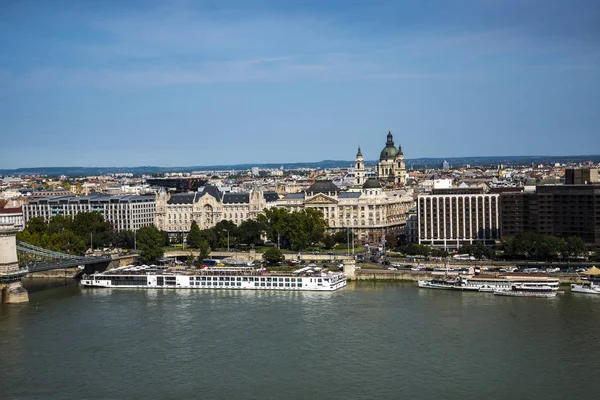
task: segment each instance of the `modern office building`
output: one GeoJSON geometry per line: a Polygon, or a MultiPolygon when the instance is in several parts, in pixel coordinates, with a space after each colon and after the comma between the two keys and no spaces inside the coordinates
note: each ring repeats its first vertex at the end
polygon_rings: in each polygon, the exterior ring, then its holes
{"type": "Polygon", "coordinates": [[[453,188],[449,189],[435,189],[430,193],[419,194],[417,201],[418,235],[418,243],[443,248],[458,248],[465,244],[471,244],[477,241],[481,241],[485,244],[491,244],[500,239],[499,202],[499,194],[485,194],[481,188],[468,188],[464,189],[453,188]]]}
{"type": "Polygon", "coordinates": [[[255,190],[245,193],[223,193],[215,186],[207,186],[200,192],[193,192],[172,194],[162,191],[157,194],[156,205],[155,223],[158,228],[171,234],[186,233],[190,230],[192,221],[196,221],[200,229],[206,229],[214,227],[220,221],[228,220],[238,225],[247,220],[256,218],[265,209],[274,206],[279,198],[278,193],[271,191],[255,190]]]}
{"type": "Polygon", "coordinates": [[[79,213],[86,212],[99,212],[105,219],[113,224],[114,229],[118,231],[127,230],[137,230],[142,227],[153,225],[156,201],[154,196],[140,196],[134,195],[122,196],[90,195],[88,196],[69,196],[47,197],[33,199],[23,206],[23,217],[26,224],[33,217],[42,217],[47,222],[56,215],[67,215],[74,216],[79,213]]]}
{"type": "Polygon", "coordinates": [[[557,185],[537,186],[535,192],[506,192],[501,194],[501,225],[503,237],[511,237],[524,232],[534,232],[562,237],[575,236],[581,237],[589,246],[600,247],[600,185],[557,185]]]}
{"type": "Polygon", "coordinates": [[[576,169],[565,169],[565,184],[570,185],[581,185],[588,184],[599,183],[599,176],[598,169],[592,168],[580,168],[576,169]]]}

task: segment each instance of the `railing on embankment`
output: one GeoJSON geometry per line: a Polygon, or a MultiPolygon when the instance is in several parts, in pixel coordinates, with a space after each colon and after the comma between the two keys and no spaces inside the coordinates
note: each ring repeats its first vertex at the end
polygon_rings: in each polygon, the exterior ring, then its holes
{"type": "MultiPolygon", "coordinates": [[[[343,263],[353,259],[353,256],[344,254],[335,254],[331,255],[327,254],[289,253],[284,253],[285,260],[288,261],[300,260],[298,261],[330,262],[332,263],[339,262],[343,263]]],[[[210,258],[220,259],[229,258],[241,261],[261,261],[262,259],[263,253],[253,251],[245,252],[240,252],[212,251],[209,255],[210,258]]],[[[189,249],[184,250],[175,250],[165,251],[164,256],[168,258],[175,257],[186,257],[191,254],[195,256],[199,254],[199,250],[189,249]]]]}

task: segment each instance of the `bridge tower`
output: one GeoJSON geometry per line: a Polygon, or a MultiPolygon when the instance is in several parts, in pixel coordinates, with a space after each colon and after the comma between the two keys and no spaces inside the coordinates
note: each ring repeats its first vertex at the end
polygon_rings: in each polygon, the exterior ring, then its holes
{"type": "Polygon", "coordinates": [[[13,224],[0,224],[0,281],[1,303],[17,303],[28,302],[28,292],[23,288],[21,280],[27,273],[27,268],[21,269],[18,263],[16,244],[16,234],[18,230],[13,224]]]}

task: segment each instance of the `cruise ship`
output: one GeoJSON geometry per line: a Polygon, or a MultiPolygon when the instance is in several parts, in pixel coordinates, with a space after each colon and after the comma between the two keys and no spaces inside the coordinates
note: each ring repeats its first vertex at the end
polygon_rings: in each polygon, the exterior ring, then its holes
{"type": "Polygon", "coordinates": [[[281,290],[304,291],[333,291],[346,286],[346,276],[341,272],[323,272],[308,268],[303,268],[290,273],[268,272],[264,268],[242,267],[208,267],[200,269],[177,269],[153,266],[127,266],[113,269],[103,272],[83,276],[80,282],[82,286],[91,287],[116,288],[134,288],[153,289],[157,288],[176,289],[224,289],[247,290],[281,290]]]}

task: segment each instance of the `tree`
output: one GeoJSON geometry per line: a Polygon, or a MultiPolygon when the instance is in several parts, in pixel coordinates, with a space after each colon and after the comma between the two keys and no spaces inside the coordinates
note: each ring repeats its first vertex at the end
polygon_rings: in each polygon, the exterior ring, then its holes
{"type": "Polygon", "coordinates": [[[335,245],[336,244],[334,238],[330,235],[326,235],[323,242],[324,244],[323,248],[324,247],[326,249],[332,249],[335,245]]]}
{"type": "Polygon", "coordinates": [[[196,222],[197,221],[192,221],[191,227],[189,232],[187,236],[187,245],[193,248],[198,248],[201,241],[202,241],[202,237],[201,232],[196,222]]]}
{"type": "Polygon", "coordinates": [[[259,221],[254,219],[243,221],[236,230],[238,242],[249,245],[252,244],[258,245],[263,243],[262,236],[265,230],[265,226],[259,221]]]}
{"type": "Polygon", "coordinates": [[[194,260],[194,256],[192,252],[190,250],[190,254],[187,256],[186,260],[186,264],[189,268],[190,267],[193,265],[194,260]]]}
{"type": "Polygon", "coordinates": [[[119,232],[115,232],[113,236],[113,246],[115,247],[129,249],[133,249],[135,246],[135,241],[134,232],[129,230],[124,230],[119,232]]]}
{"type": "Polygon", "coordinates": [[[75,215],[72,222],[72,229],[74,233],[83,238],[89,246],[94,245],[94,247],[107,247],[112,244],[113,234],[112,224],[104,220],[104,217],[98,212],[85,212],[75,215]]]}
{"type": "Polygon", "coordinates": [[[210,249],[208,242],[205,240],[201,240],[198,247],[199,251],[199,255],[198,257],[201,262],[203,260],[209,257],[210,249]]]}
{"type": "Polygon", "coordinates": [[[574,236],[570,236],[565,239],[565,252],[569,258],[573,258],[582,256],[587,254],[587,248],[585,243],[583,239],[579,237],[574,236]]]}
{"type": "Polygon", "coordinates": [[[163,236],[159,230],[154,226],[147,226],[139,229],[137,235],[138,247],[141,252],[141,256],[146,262],[155,263],[163,256],[164,252],[163,248],[164,240],[163,236]]]}
{"type": "Polygon", "coordinates": [[[265,251],[263,255],[263,259],[269,264],[275,264],[279,262],[282,262],[285,258],[283,254],[279,249],[275,247],[272,247],[265,251]]]}
{"type": "Polygon", "coordinates": [[[73,220],[71,216],[55,215],[50,221],[48,225],[48,233],[53,234],[57,233],[60,234],[68,230],[72,230],[72,226],[73,220]]]}
{"type": "Polygon", "coordinates": [[[37,234],[41,235],[48,232],[48,225],[45,221],[43,217],[34,217],[29,220],[27,224],[27,230],[32,234],[37,234]]]}
{"type": "Polygon", "coordinates": [[[336,243],[343,244],[347,244],[347,233],[344,229],[344,231],[339,231],[334,234],[333,238],[335,242],[336,243]]]}

